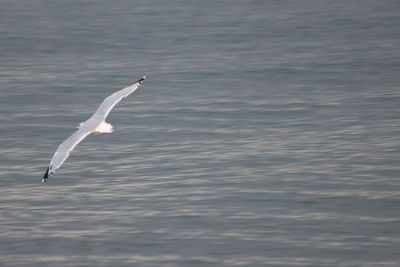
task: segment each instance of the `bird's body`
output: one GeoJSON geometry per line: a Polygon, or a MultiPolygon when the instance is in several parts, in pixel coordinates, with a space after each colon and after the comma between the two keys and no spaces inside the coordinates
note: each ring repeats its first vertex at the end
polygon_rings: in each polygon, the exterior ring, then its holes
{"type": "Polygon", "coordinates": [[[55,173],[55,170],[59,168],[69,156],[70,152],[87,136],[91,134],[111,133],[114,131],[113,126],[105,121],[106,118],[112,109],[122,98],[126,97],[135,91],[143,82],[148,77],[144,76],[132,85],[116,92],[113,94],[105,98],[96,111],[89,119],[84,122],[80,123],[77,131],[67,138],[64,142],[60,144],[57,150],[54,154],[46,171],[41,182],[46,182],[49,176],[55,173]]]}

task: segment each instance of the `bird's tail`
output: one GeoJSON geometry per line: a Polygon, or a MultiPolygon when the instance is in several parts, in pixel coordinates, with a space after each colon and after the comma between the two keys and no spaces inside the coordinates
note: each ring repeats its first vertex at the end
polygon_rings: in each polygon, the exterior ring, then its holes
{"type": "Polygon", "coordinates": [[[43,177],[42,182],[42,183],[46,183],[49,176],[49,167],[48,167],[43,177]]]}

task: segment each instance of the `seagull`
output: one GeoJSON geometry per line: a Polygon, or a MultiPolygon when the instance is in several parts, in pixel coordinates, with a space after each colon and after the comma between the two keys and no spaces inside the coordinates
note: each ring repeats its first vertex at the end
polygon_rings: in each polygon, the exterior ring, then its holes
{"type": "Polygon", "coordinates": [[[143,83],[147,76],[144,76],[136,81],[130,86],[118,91],[104,99],[93,115],[87,120],[79,124],[77,128],[78,130],[67,138],[64,142],[60,144],[57,150],[54,154],[46,171],[42,179],[42,183],[46,183],[49,176],[53,175],[57,169],[61,167],[61,166],[69,156],[71,151],[86,137],[91,134],[96,135],[103,133],[112,133],[114,130],[113,126],[109,123],[105,122],[106,118],[115,105],[132,93],[143,83]]]}

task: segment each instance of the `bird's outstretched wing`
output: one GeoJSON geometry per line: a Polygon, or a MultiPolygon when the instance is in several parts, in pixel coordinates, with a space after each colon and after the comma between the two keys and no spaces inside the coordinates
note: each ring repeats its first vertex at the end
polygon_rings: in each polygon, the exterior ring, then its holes
{"type": "Polygon", "coordinates": [[[105,98],[91,118],[90,118],[79,126],[79,130],[74,133],[70,136],[62,143],[60,145],[54,155],[45,173],[42,181],[46,182],[49,176],[55,173],[55,170],[59,168],[69,156],[71,151],[88,135],[94,131],[95,131],[97,127],[103,123],[108,115],[112,109],[122,98],[126,97],[135,91],[143,82],[147,77],[145,76],[138,80],[132,85],[114,93],[106,98],[105,98]]]}
{"type": "Polygon", "coordinates": [[[95,118],[99,120],[103,120],[104,121],[110,112],[116,104],[129,95],[135,91],[143,82],[147,77],[148,76],[144,76],[138,80],[132,84],[132,85],[121,90],[116,92],[113,94],[105,98],[98,108],[92,116],[92,118],[95,118]]]}
{"type": "Polygon", "coordinates": [[[88,127],[81,127],[80,129],[68,137],[64,142],[60,144],[57,150],[53,156],[51,160],[50,164],[43,178],[43,182],[46,182],[48,176],[56,172],[54,171],[59,168],[69,156],[71,151],[88,135],[90,134],[93,129],[91,129],[88,127]]]}

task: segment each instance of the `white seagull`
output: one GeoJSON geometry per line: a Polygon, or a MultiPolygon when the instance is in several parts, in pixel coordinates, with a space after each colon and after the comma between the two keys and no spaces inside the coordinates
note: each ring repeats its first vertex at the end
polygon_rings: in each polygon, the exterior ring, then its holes
{"type": "Polygon", "coordinates": [[[143,82],[148,77],[144,76],[132,84],[132,85],[116,92],[113,94],[105,98],[96,111],[88,120],[79,124],[77,131],[67,138],[64,142],[60,144],[57,150],[54,154],[46,171],[41,182],[45,183],[50,175],[55,174],[55,170],[59,168],[69,156],[71,151],[87,136],[91,134],[111,133],[114,131],[113,126],[105,121],[106,118],[112,109],[121,99],[126,97],[135,91],[143,82]]]}

